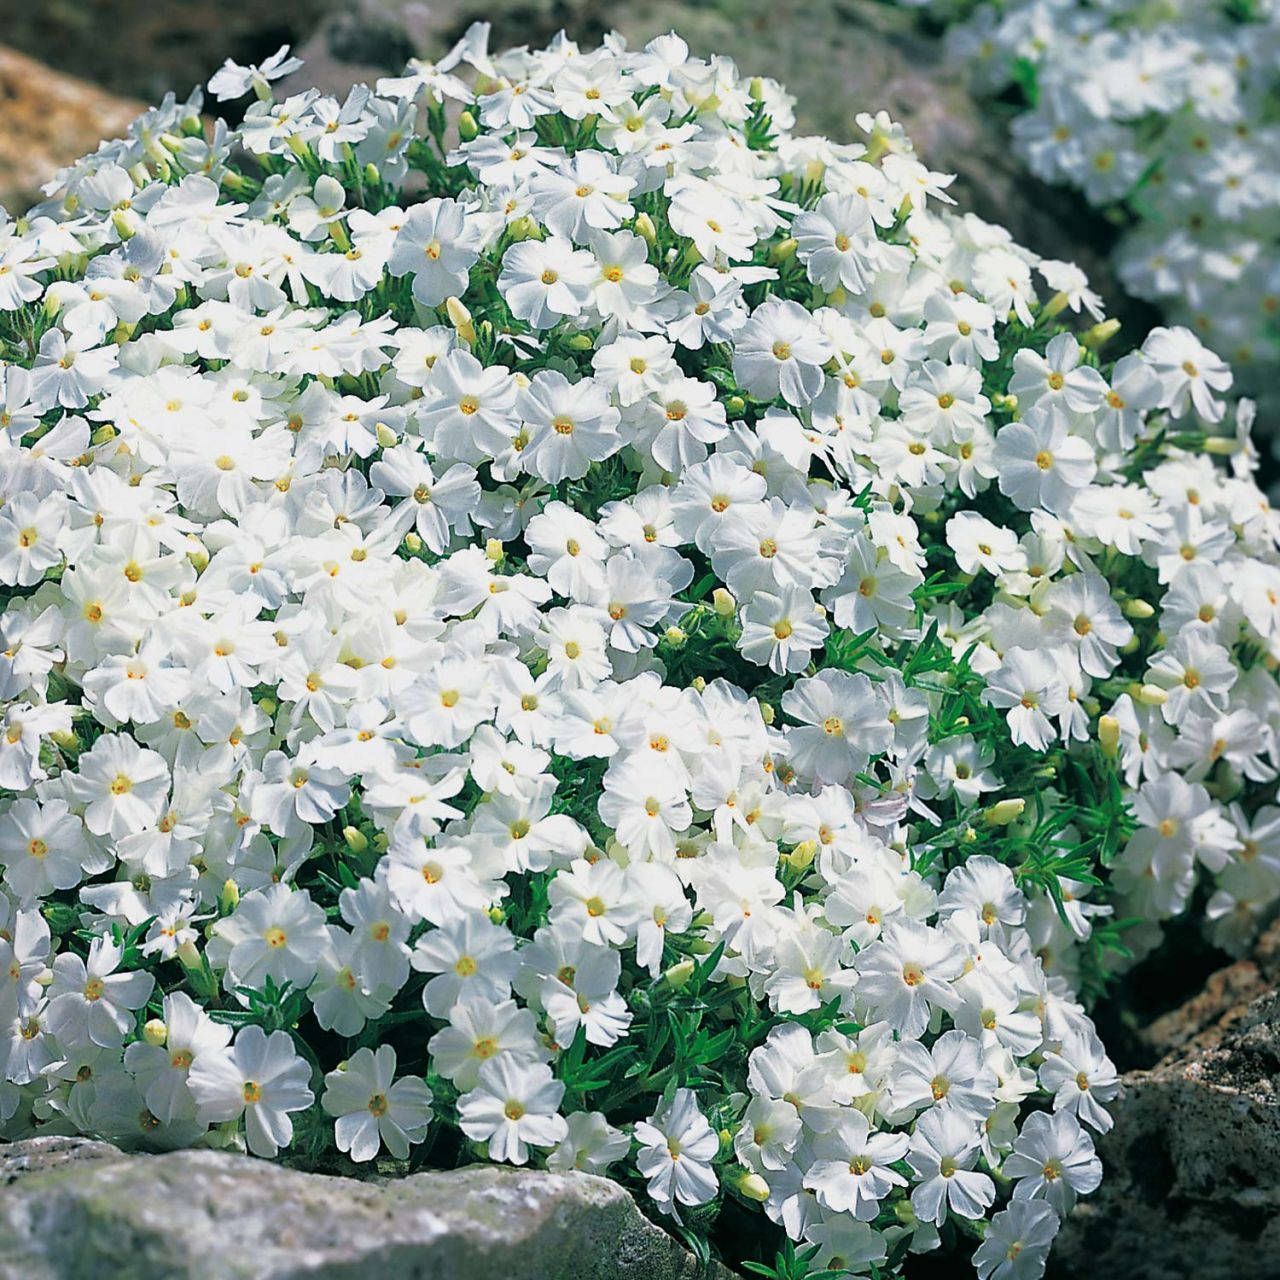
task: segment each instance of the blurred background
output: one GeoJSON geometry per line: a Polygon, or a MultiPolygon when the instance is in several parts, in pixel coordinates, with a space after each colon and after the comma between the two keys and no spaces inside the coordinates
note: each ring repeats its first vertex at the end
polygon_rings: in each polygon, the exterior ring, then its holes
{"type": "Polygon", "coordinates": [[[252,64],[288,43],[307,65],[282,91],[310,84],[340,95],[353,83],[401,70],[409,56],[438,57],[478,18],[493,23],[492,48],[543,43],[563,28],[584,45],[615,29],[636,44],[675,27],[700,55],[715,52],[734,58],[743,72],[772,75],[797,95],[797,129],[847,140],[859,136],[855,115],[884,108],[903,124],[930,165],[960,175],[954,192],[962,206],[1009,227],[1019,240],[1047,256],[1078,260],[1137,335],[1151,322],[1140,306],[1123,302],[1105,263],[1114,228],[1083,211],[1079,199],[1034,181],[1008,151],[1006,119],[969,96],[962,71],[910,10],[879,0],[823,0],[802,9],[772,0],[153,0],[0,0],[0,201],[14,214],[26,208],[55,170],[124,128],[143,105],[203,84],[226,57],[252,64]]]}

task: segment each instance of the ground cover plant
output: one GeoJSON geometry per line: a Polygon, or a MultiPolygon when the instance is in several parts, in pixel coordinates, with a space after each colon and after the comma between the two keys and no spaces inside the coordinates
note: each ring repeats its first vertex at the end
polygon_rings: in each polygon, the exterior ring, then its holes
{"type": "Polygon", "coordinates": [[[795,136],[783,87],[663,39],[491,53],[479,25],[444,59],[337,99],[272,90],[297,61],[224,67],[209,84],[215,101],[252,100],[235,128],[201,122],[202,97],[166,102],[54,181],[43,204],[0,228],[0,787],[0,1118],[5,1136],[78,1131],[147,1150],[211,1143],[314,1168],[404,1170],[486,1159],[617,1177],[693,1248],[767,1275],[898,1274],[908,1254],[946,1247],[1000,1280],[1039,1274],[1061,1218],[1102,1176],[1090,1133],[1107,1130],[1118,1078],[1085,1008],[1175,914],[1203,907],[1216,941],[1242,948],[1280,887],[1280,813],[1273,807],[1280,588],[1276,518],[1254,481],[1247,411],[1226,421],[1227,366],[1186,328],[1158,329],[1126,351],[1082,273],[949,206],[948,186],[884,114],[859,116],[863,143],[795,136]]]}

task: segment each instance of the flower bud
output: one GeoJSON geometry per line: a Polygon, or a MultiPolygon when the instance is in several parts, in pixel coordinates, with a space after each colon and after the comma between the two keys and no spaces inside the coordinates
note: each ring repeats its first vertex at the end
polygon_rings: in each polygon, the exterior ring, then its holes
{"type": "Polygon", "coordinates": [[[759,706],[762,718],[765,724],[769,726],[773,724],[776,717],[775,711],[772,705],[766,702],[760,702],[759,706]]]}
{"type": "Polygon", "coordinates": [[[476,344],[476,333],[472,320],[471,313],[459,298],[452,296],[447,298],[445,304],[447,316],[461,339],[471,346],[476,344]]]}
{"type": "Polygon", "coordinates": [[[677,648],[682,647],[685,643],[687,639],[686,633],[678,626],[672,625],[666,629],[665,636],[665,641],[670,647],[677,648]]]}
{"type": "Polygon", "coordinates": [[[463,111],[459,117],[458,122],[458,130],[461,140],[465,142],[470,141],[477,137],[479,132],[478,124],[470,111],[463,111]]]}
{"type": "Polygon", "coordinates": [[[507,228],[507,234],[509,239],[514,242],[542,238],[541,230],[535,220],[527,214],[511,222],[507,228]]]}
{"type": "Polygon", "coordinates": [[[1041,315],[1046,318],[1051,318],[1061,313],[1067,306],[1069,302],[1069,296],[1064,292],[1058,291],[1045,305],[1041,315]]]}
{"type": "Polygon", "coordinates": [[[797,845],[786,857],[792,868],[798,872],[803,872],[811,866],[816,856],[817,850],[817,843],[812,840],[806,840],[797,845]]]}
{"type": "Polygon", "coordinates": [[[357,827],[349,825],[343,828],[342,834],[347,847],[354,853],[359,854],[364,853],[369,848],[369,840],[357,827]]]}
{"type": "Polygon", "coordinates": [[[592,349],[594,342],[590,335],[583,333],[579,333],[574,335],[567,340],[566,345],[572,350],[583,352],[592,349]]]}
{"type": "Polygon", "coordinates": [[[1238,452],[1240,448],[1240,441],[1234,437],[1209,436],[1204,439],[1201,447],[1204,452],[1218,456],[1229,456],[1238,452]]]}
{"type": "Polygon", "coordinates": [[[768,1184],[760,1174],[748,1173],[739,1180],[736,1186],[737,1192],[745,1198],[758,1203],[763,1203],[769,1199],[771,1192],[768,1184]]]}
{"type": "Polygon", "coordinates": [[[421,552],[423,548],[423,543],[421,537],[415,532],[411,531],[405,535],[404,542],[406,549],[412,554],[417,554],[421,552]]]}
{"type": "Polygon", "coordinates": [[[794,256],[798,247],[798,241],[793,237],[787,237],[772,248],[769,254],[769,261],[775,265],[780,265],[794,256]]]}
{"type": "Polygon", "coordinates": [[[1021,816],[1026,807],[1026,801],[1022,798],[1007,798],[996,803],[985,810],[984,818],[988,826],[1004,826],[1011,823],[1021,816]]]}
{"type": "Polygon", "coordinates": [[[727,618],[733,616],[737,607],[737,603],[734,597],[726,588],[718,587],[713,594],[712,601],[715,612],[718,616],[727,618]]]}
{"type": "Polygon", "coordinates": [[[1107,758],[1114,758],[1117,753],[1120,740],[1120,724],[1117,718],[1106,714],[1099,719],[1098,730],[1099,741],[1104,754],[1107,758]]]}
{"type": "Polygon", "coordinates": [[[146,1044],[156,1047],[164,1046],[167,1038],[167,1027],[163,1019],[155,1018],[147,1021],[143,1028],[143,1038],[146,1044]]]}
{"type": "Polygon", "coordinates": [[[1145,705],[1152,706],[1162,706],[1168,701],[1168,694],[1163,688],[1150,684],[1142,684],[1136,695],[1136,700],[1145,705]]]}
{"type": "Polygon", "coordinates": [[[505,557],[505,551],[501,539],[497,538],[489,538],[486,542],[485,551],[486,557],[492,562],[496,564],[501,563],[505,557]]]}
{"type": "Polygon", "coordinates": [[[1118,333],[1121,327],[1120,320],[1110,319],[1097,323],[1083,334],[1080,340],[1082,345],[1091,349],[1098,349],[1118,333]]]}
{"type": "Polygon", "coordinates": [[[662,973],[662,980],[666,985],[675,989],[682,989],[692,977],[696,968],[696,964],[692,959],[686,958],[669,967],[662,973]]]}
{"type": "Polygon", "coordinates": [[[240,894],[238,886],[234,880],[229,878],[225,881],[219,894],[218,904],[220,912],[224,915],[232,914],[240,900],[240,894]]]}
{"type": "Polygon", "coordinates": [[[734,395],[729,397],[725,403],[727,412],[732,416],[736,417],[741,415],[745,411],[746,405],[745,399],[739,395],[734,395]]]}
{"type": "Polygon", "coordinates": [[[1122,604],[1122,611],[1126,617],[1136,620],[1146,620],[1153,616],[1155,612],[1154,607],[1144,599],[1136,598],[1129,598],[1122,604]]]}
{"type": "Polygon", "coordinates": [[[635,233],[641,237],[652,248],[656,242],[657,234],[655,225],[647,213],[641,212],[636,218],[634,224],[635,233]]]}
{"type": "Polygon", "coordinates": [[[375,429],[375,435],[378,445],[384,449],[393,448],[399,442],[399,438],[393,429],[384,422],[378,422],[375,429]]]}

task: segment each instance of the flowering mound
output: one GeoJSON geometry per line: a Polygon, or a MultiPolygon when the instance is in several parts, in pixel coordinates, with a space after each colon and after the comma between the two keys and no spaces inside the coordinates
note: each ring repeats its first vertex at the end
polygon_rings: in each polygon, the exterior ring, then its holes
{"type": "Polygon", "coordinates": [[[1271,808],[1280,616],[1276,522],[1251,478],[1247,435],[1208,438],[1222,366],[1187,330],[1161,330],[1115,362],[1100,355],[1115,326],[1063,324],[1097,303],[1077,269],[1021,250],[998,228],[944,211],[948,178],[929,171],[887,117],[862,117],[866,146],[790,136],[786,93],[665,36],[645,47],[488,54],[480,26],[444,60],[336,101],[310,90],[276,103],[269,86],[293,61],[219,71],[215,94],[257,94],[239,127],[202,129],[199,98],[163,106],[57,179],[45,204],[0,231],[2,643],[0,1004],[3,1132],[86,1132],[146,1148],[236,1143],[313,1168],[383,1157],[402,1168],[488,1159],[607,1172],[638,1190],[699,1251],[779,1259],[776,1273],[896,1271],[908,1249],[970,1248],[983,1278],[1036,1275],[1062,1216],[1101,1176],[1089,1130],[1105,1130],[1117,1076],[1079,1002],[1213,871],[1218,936],[1244,939],[1256,909],[1280,890],[1280,819],[1271,808]]]}
{"type": "Polygon", "coordinates": [[[1265,421],[1280,420],[1280,402],[1274,392],[1280,369],[1280,14],[1274,0],[1186,0],[1159,6],[1136,0],[900,0],[912,6],[928,5],[948,20],[964,17],[950,32],[949,49],[971,66],[979,88],[992,95],[1014,89],[1025,108],[1012,124],[1014,147],[1039,179],[1078,187],[1090,204],[1115,211],[1126,230],[1113,255],[1120,278],[1133,295],[1158,303],[1169,317],[1190,326],[1227,357],[1262,400],[1265,421]]]}

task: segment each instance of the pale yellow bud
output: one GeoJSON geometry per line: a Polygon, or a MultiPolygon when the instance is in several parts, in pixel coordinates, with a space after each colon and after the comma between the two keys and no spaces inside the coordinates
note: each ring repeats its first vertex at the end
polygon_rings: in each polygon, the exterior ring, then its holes
{"type": "Polygon", "coordinates": [[[1007,798],[996,803],[984,811],[984,818],[988,826],[1003,826],[1011,823],[1021,816],[1026,807],[1026,801],[1022,798],[1007,798]]]}
{"type": "Polygon", "coordinates": [[[460,337],[469,345],[474,346],[476,342],[476,333],[472,320],[471,313],[459,298],[450,296],[446,301],[445,306],[449,321],[457,331],[460,337]]]}
{"type": "Polygon", "coordinates": [[[1099,741],[1104,754],[1109,758],[1114,758],[1117,753],[1120,740],[1121,728],[1119,720],[1115,716],[1106,715],[1099,718],[1098,731],[1099,741]]]}
{"type": "Polygon", "coordinates": [[[716,614],[722,617],[732,617],[737,608],[737,603],[734,597],[726,588],[719,587],[713,592],[712,603],[716,614]]]}
{"type": "Polygon", "coordinates": [[[788,237],[780,242],[771,249],[768,260],[775,265],[780,265],[794,256],[798,247],[798,241],[793,237],[788,237]]]}
{"type": "Polygon", "coordinates": [[[146,1021],[143,1030],[143,1039],[145,1043],[154,1047],[159,1047],[165,1044],[167,1037],[167,1027],[163,1019],[156,1018],[146,1021]]]}
{"type": "Polygon", "coordinates": [[[238,886],[234,880],[229,878],[225,881],[219,894],[219,899],[218,903],[221,913],[225,915],[234,911],[240,900],[240,894],[238,886]]]}
{"type": "Polygon", "coordinates": [[[1118,333],[1121,327],[1120,320],[1110,319],[1098,323],[1085,332],[1081,339],[1081,344],[1087,348],[1096,349],[1103,345],[1118,333]]]}

